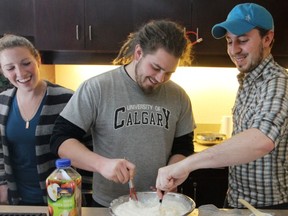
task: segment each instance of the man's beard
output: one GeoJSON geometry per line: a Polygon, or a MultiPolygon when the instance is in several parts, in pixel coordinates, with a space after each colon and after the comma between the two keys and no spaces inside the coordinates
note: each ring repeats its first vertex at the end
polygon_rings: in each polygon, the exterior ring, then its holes
{"type": "Polygon", "coordinates": [[[257,68],[259,64],[263,61],[264,57],[264,51],[263,46],[259,45],[259,54],[256,59],[251,59],[251,60],[250,64],[248,68],[244,68],[240,66],[237,66],[238,70],[242,73],[248,73],[252,71],[256,68],[257,68]]]}
{"type": "Polygon", "coordinates": [[[144,76],[139,75],[139,71],[140,65],[142,60],[140,60],[137,64],[136,62],[135,69],[135,78],[136,82],[138,85],[142,90],[145,94],[151,94],[153,93],[155,88],[153,86],[149,86],[145,87],[143,84],[143,81],[145,81],[140,79],[144,76]]]}
{"type": "Polygon", "coordinates": [[[263,46],[259,47],[259,55],[257,59],[250,62],[252,63],[250,64],[249,68],[242,68],[239,66],[237,66],[238,69],[240,73],[237,76],[238,81],[239,83],[239,87],[242,88],[243,86],[244,81],[246,74],[247,74],[252,71],[256,68],[257,68],[259,64],[263,61],[264,57],[264,53],[263,46]]]}

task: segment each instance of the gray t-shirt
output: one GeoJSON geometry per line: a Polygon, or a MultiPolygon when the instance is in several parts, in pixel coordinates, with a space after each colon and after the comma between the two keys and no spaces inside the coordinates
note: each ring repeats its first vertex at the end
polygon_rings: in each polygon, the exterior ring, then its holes
{"type": "MultiPolygon", "coordinates": [[[[195,127],[190,99],[183,89],[172,81],[169,81],[160,87],[152,94],[145,94],[136,83],[127,75],[123,66],[113,70],[86,80],[79,88],[73,96],[61,114],[65,118],[74,124],[86,131],[91,130],[93,141],[93,145],[94,151],[103,156],[109,158],[125,158],[132,162],[136,165],[136,175],[134,180],[137,191],[149,191],[151,186],[155,186],[158,169],[167,164],[171,151],[174,138],[179,137],[192,132],[195,127]]],[[[123,185],[115,183],[106,179],[98,173],[94,173],[93,186],[93,197],[95,201],[105,206],[109,206],[109,203],[114,199],[122,195],[127,195],[129,192],[128,184],[123,185]]]]}

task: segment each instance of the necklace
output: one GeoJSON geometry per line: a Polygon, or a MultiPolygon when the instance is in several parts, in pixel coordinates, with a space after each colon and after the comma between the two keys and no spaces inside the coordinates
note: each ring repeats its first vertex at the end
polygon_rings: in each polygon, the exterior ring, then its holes
{"type": "MultiPolygon", "coordinates": [[[[30,107],[32,111],[31,113],[28,108],[25,109],[29,111],[27,112],[31,114],[30,115],[26,112],[24,107],[22,105],[23,102],[21,102],[20,97],[17,93],[17,97],[18,103],[20,113],[21,113],[22,118],[25,122],[25,129],[29,129],[30,125],[30,122],[36,114],[39,108],[43,98],[46,91],[46,85],[43,85],[45,86],[41,89],[41,93],[37,97],[35,101],[35,106],[30,107]]],[[[33,106],[32,100],[31,103],[33,106]]]]}

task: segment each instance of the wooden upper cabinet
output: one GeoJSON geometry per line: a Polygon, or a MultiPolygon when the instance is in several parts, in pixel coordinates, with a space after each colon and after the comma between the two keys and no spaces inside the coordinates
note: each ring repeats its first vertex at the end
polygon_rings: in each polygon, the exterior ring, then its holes
{"type": "MultiPolygon", "coordinates": [[[[2,10],[0,14],[0,33],[15,32],[24,35],[34,35],[35,30],[35,42],[38,49],[42,51],[56,51],[60,54],[67,53],[61,51],[75,51],[75,57],[80,53],[97,53],[98,57],[117,53],[130,32],[137,30],[141,25],[153,19],[167,19],[176,21],[183,25],[187,31],[198,33],[198,37],[203,39],[203,41],[194,45],[194,60],[193,65],[224,66],[234,66],[227,54],[226,49],[226,39],[217,40],[212,37],[211,32],[212,27],[217,23],[224,21],[231,10],[236,4],[247,2],[254,2],[264,6],[271,12],[274,18],[275,26],[275,42],[272,51],[272,53],[277,61],[284,66],[288,66],[286,59],[288,55],[288,42],[287,38],[288,30],[288,14],[286,10],[288,7],[288,1],[281,0],[275,4],[273,0],[178,0],[119,0],[21,0],[1,0],[0,3],[2,10]],[[35,24],[32,23],[35,16],[35,24]]],[[[196,40],[196,35],[189,35],[192,42],[196,40]]]]}
{"type": "Polygon", "coordinates": [[[201,42],[194,45],[193,49],[194,51],[194,59],[192,64],[195,66],[201,65],[228,66],[234,66],[230,60],[227,54],[226,49],[226,40],[215,40],[211,34],[211,30],[214,25],[225,20],[230,10],[234,5],[233,1],[221,0],[192,0],[192,29],[198,29],[199,38],[203,38],[201,42]]]}
{"type": "Polygon", "coordinates": [[[135,0],[123,0],[119,1],[111,0],[44,0],[35,0],[36,27],[37,47],[42,50],[89,50],[101,53],[114,53],[118,51],[130,32],[134,31],[142,24],[152,19],[158,19],[163,18],[177,21],[189,29],[191,26],[191,0],[181,0],[181,3],[174,0],[147,0],[143,1],[135,0]]]}
{"type": "MultiPolygon", "coordinates": [[[[275,39],[273,47],[271,52],[274,56],[278,58],[286,56],[287,58],[288,54],[288,15],[287,11],[288,7],[288,1],[284,1],[284,0],[280,1],[275,4],[275,2],[271,0],[266,1],[264,6],[269,9],[269,10],[274,18],[275,32],[274,37],[275,39]]],[[[284,60],[286,61],[286,65],[288,66],[288,60],[284,60]]]]}
{"type": "Polygon", "coordinates": [[[90,50],[95,50],[102,53],[114,53],[118,52],[123,42],[127,37],[130,32],[133,31],[132,18],[132,0],[122,0],[118,1],[112,0],[85,0],[85,38],[86,40],[85,49],[90,50]]]}
{"type": "Polygon", "coordinates": [[[19,35],[33,37],[34,35],[34,7],[33,0],[1,0],[0,3],[1,12],[0,13],[0,35],[2,35],[8,33],[18,34],[19,35]]]}
{"type": "Polygon", "coordinates": [[[116,52],[120,47],[120,43],[125,39],[127,35],[132,29],[131,21],[129,15],[131,5],[130,0],[119,1],[107,0],[104,1],[100,0],[35,0],[36,14],[36,25],[37,47],[42,50],[91,50],[103,53],[116,52]]]}
{"type": "Polygon", "coordinates": [[[192,18],[192,8],[191,0],[183,0],[179,1],[171,0],[147,0],[143,1],[135,0],[133,2],[133,23],[135,28],[137,28],[143,24],[151,20],[156,19],[166,19],[178,22],[179,23],[184,26],[187,30],[191,30],[192,18]]]}
{"type": "Polygon", "coordinates": [[[36,45],[39,50],[83,50],[85,41],[84,36],[84,2],[79,0],[35,0],[35,11],[36,41],[36,45]]]}

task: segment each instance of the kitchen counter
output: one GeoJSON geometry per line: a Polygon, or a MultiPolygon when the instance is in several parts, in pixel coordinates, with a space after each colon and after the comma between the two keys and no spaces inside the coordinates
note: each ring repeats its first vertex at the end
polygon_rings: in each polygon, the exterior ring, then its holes
{"type": "MultiPolygon", "coordinates": [[[[45,213],[49,216],[48,213],[48,208],[46,207],[32,206],[17,206],[1,205],[0,208],[0,213],[6,213],[10,212],[17,213],[45,213]]],[[[94,215],[101,216],[108,216],[110,215],[109,210],[108,208],[93,208],[83,207],[82,210],[82,216],[90,216],[94,215]]],[[[288,214],[288,210],[265,210],[265,212],[270,212],[274,214],[276,216],[287,216],[288,214]]],[[[198,216],[198,209],[196,209],[188,216],[198,216]]],[[[247,216],[250,214],[250,210],[244,209],[240,211],[242,212],[240,213],[246,214],[247,212],[247,216]]]]}
{"type": "Polygon", "coordinates": [[[203,145],[205,144],[200,144],[194,141],[194,151],[195,153],[200,152],[210,147],[215,146],[210,144],[203,145]]]}

